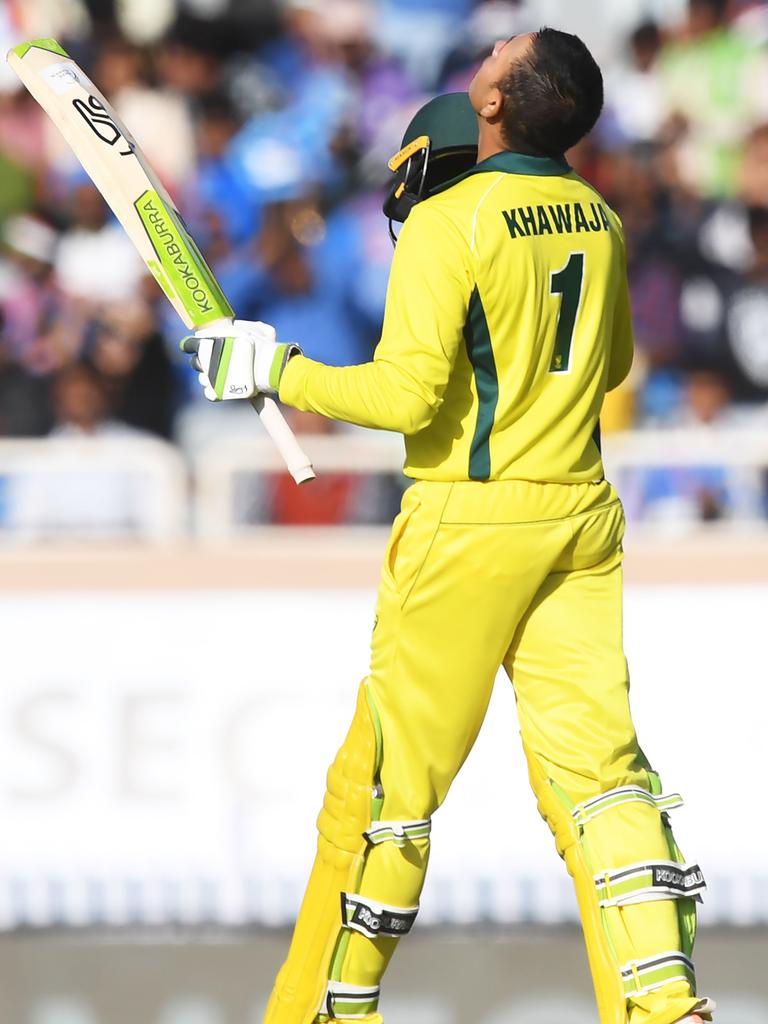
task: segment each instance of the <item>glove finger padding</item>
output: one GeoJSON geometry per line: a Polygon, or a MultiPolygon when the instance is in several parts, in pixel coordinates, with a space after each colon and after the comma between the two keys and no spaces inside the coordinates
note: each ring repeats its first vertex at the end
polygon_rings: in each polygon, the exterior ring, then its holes
{"type": "Polygon", "coordinates": [[[182,340],[180,347],[189,357],[192,368],[198,371],[205,396],[211,401],[250,398],[258,391],[266,393],[277,392],[281,375],[289,358],[301,350],[295,345],[277,343],[275,329],[270,325],[262,322],[234,321],[227,336],[210,337],[202,330],[182,340]]]}
{"type": "Polygon", "coordinates": [[[232,337],[208,339],[200,339],[200,348],[198,354],[202,366],[217,397],[222,400],[247,398],[255,394],[254,373],[254,344],[252,339],[244,335],[232,337]],[[210,344],[210,352],[206,351],[210,344]]]}
{"type": "Polygon", "coordinates": [[[205,398],[210,401],[219,401],[218,397],[215,391],[211,385],[208,376],[202,372],[198,374],[198,380],[203,392],[205,398]]]}
{"type": "MultiPolygon", "coordinates": [[[[198,355],[201,339],[195,336],[187,336],[180,341],[179,346],[181,351],[191,356],[190,365],[193,370],[198,372],[201,385],[204,389],[211,386],[206,375],[204,375],[204,368],[198,355]]],[[[215,400],[215,393],[212,392],[213,396],[211,400],[215,400]]]]}
{"type": "Polygon", "coordinates": [[[247,398],[255,394],[254,375],[254,342],[244,331],[233,337],[206,337],[199,334],[183,338],[179,347],[187,354],[192,356],[190,363],[193,369],[198,371],[199,381],[207,399],[211,401],[247,398]]]}

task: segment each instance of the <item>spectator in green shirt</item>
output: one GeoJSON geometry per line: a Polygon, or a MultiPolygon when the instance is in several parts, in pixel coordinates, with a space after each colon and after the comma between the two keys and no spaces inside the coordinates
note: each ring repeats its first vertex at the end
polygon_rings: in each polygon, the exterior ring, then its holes
{"type": "Polygon", "coordinates": [[[659,66],[663,90],[673,125],[679,133],[677,152],[680,175],[692,188],[707,198],[731,197],[735,189],[739,153],[744,135],[755,125],[768,119],[768,57],[745,36],[726,25],[727,0],[689,0],[687,20],[681,35],[663,48],[659,66]]]}

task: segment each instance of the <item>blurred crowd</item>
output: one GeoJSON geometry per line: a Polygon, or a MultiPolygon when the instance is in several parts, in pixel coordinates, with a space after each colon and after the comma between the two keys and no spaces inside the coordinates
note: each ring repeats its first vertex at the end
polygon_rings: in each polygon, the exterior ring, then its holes
{"type": "MultiPolygon", "coordinates": [[[[413,113],[432,93],[465,89],[479,60],[497,39],[539,26],[541,9],[533,0],[191,0],[119,5],[109,0],[68,0],[57,5],[61,41],[115,105],[174,197],[240,317],[268,321],[312,357],[338,365],[368,360],[378,339],[392,250],[380,206],[388,175],[386,164],[413,113]]],[[[758,430],[768,425],[768,6],[748,0],[687,0],[674,24],[643,20],[601,59],[606,77],[606,109],[594,133],[568,156],[573,166],[605,195],[625,224],[638,353],[631,379],[605,406],[603,430],[671,426],[704,432],[725,428],[758,430]]],[[[96,191],[35,102],[5,74],[0,88],[0,437],[124,435],[140,431],[175,440],[204,400],[175,346],[184,330],[96,191]]],[[[767,515],[764,482],[717,465],[637,471],[624,482],[628,512],[638,518],[722,519],[740,514],[767,515]]],[[[315,486],[311,501],[276,481],[260,504],[259,517],[279,522],[368,521],[389,516],[399,488],[336,475],[315,486]]],[[[30,4],[7,0],[0,14],[0,37],[9,44],[38,33],[29,23],[30,4]]],[[[330,426],[304,417],[301,429],[326,431],[330,426]]]]}

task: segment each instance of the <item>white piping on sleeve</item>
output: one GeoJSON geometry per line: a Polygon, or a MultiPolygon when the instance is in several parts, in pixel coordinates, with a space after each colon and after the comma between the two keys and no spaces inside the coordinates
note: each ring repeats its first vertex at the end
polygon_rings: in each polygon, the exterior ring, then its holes
{"type": "Polygon", "coordinates": [[[477,222],[479,212],[482,205],[490,193],[505,177],[505,173],[499,172],[497,177],[494,181],[483,194],[479,200],[473,215],[471,241],[470,247],[472,252],[475,253],[475,241],[477,222]]]}

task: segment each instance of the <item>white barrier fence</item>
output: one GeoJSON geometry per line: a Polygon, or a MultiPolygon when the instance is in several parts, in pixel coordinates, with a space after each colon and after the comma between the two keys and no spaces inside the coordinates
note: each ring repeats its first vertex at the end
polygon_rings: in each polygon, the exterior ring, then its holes
{"type": "Polygon", "coordinates": [[[81,537],[135,537],[160,542],[181,535],[187,524],[186,468],[177,450],[172,445],[152,438],[127,435],[123,437],[107,436],[88,439],[59,438],[0,440],[0,535],[19,541],[81,537]]]}
{"type": "MultiPolygon", "coordinates": [[[[325,771],[349,724],[358,680],[366,673],[375,595],[369,590],[56,592],[0,596],[4,676],[0,698],[0,817],[4,823],[0,855],[0,929],[59,925],[286,924],[294,915],[315,848],[314,822],[322,799],[325,771]]],[[[768,585],[628,587],[625,618],[634,715],[643,747],[671,792],[682,792],[687,807],[673,815],[676,833],[689,860],[700,862],[710,886],[703,907],[703,922],[768,923],[768,878],[762,816],[756,812],[754,780],[762,778],[768,702],[764,649],[768,585]]],[[[501,675],[481,737],[433,826],[433,852],[420,922],[566,922],[576,916],[570,885],[528,788],[510,685],[501,675]]]]}
{"type": "MultiPolygon", "coordinates": [[[[198,448],[189,467],[176,447],[154,439],[105,437],[91,440],[43,439],[0,440],[0,535],[8,539],[47,539],[68,536],[134,536],[157,541],[183,535],[192,526],[203,539],[223,539],[245,528],[237,522],[235,492],[238,479],[281,473],[285,470],[272,443],[247,431],[214,438],[198,448]],[[192,490],[186,488],[191,474],[192,490]]],[[[607,475],[619,483],[638,470],[713,468],[722,469],[724,483],[736,497],[726,515],[737,520],[760,520],[764,516],[765,474],[768,464],[768,431],[652,430],[611,435],[604,440],[607,475]]],[[[403,459],[402,439],[392,434],[366,432],[328,436],[306,436],[306,447],[320,473],[385,474],[400,475],[403,459]]],[[[673,506],[671,516],[687,513],[673,506]]],[[[625,489],[631,501],[631,481],[625,489]]]]}

